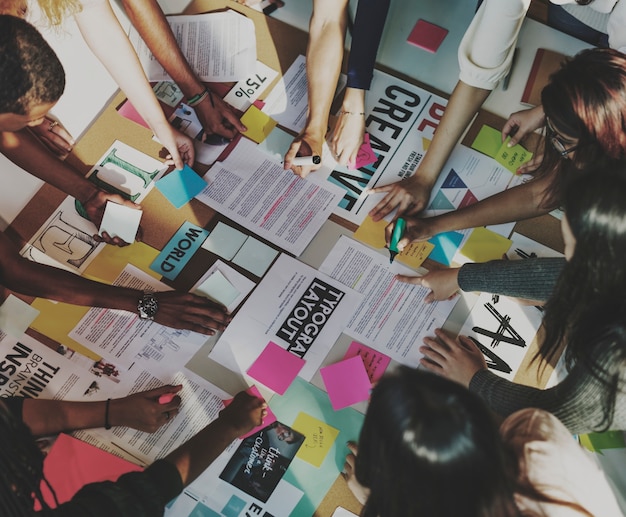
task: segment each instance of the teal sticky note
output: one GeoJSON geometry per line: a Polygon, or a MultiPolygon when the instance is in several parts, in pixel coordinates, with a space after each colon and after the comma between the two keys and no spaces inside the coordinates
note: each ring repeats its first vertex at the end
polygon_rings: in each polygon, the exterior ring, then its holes
{"type": "Polygon", "coordinates": [[[150,266],[150,269],[171,280],[175,279],[193,255],[200,247],[210,233],[206,230],[186,221],[173,236],[150,266]]]}
{"type": "Polygon", "coordinates": [[[208,185],[195,171],[186,165],[180,170],[174,170],[156,182],[155,185],[172,204],[178,209],[188,202],[203,190],[208,185]]]}
{"type": "Polygon", "coordinates": [[[248,235],[222,222],[218,222],[202,246],[205,249],[219,256],[228,261],[232,260],[248,238],[248,235]]]}
{"type": "Polygon", "coordinates": [[[239,297],[240,293],[224,276],[220,271],[214,271],[201,285],[196,288],[195,293],[209,298],[227,307],[239,297]]]}
{"type": "Polygon", "coordinates": [[[447,266],[450,266],[452,260],[463,238],[463,234],[453,231],[439,234],[430,239],[428,242],[433,243],[435,247],[428,258],[447,266]]]}
{"type": "Polygon", "coordinates": [[[262,277],[271,264],[278,253],[278,251],[256,239],[249,237],[233,258],[232,262],[242,267],[259,277],[262,277]]]}

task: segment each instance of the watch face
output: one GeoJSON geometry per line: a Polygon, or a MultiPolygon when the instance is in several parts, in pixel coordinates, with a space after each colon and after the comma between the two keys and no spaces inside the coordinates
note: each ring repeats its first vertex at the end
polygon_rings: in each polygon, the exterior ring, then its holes
{"type": "Polygon", "coordinates": [[[151,293],[145,293],[138,303],[138,310],[139,314],[142,319],[154,319],[158,309],[158,303],[156,297],[151,293]]]}

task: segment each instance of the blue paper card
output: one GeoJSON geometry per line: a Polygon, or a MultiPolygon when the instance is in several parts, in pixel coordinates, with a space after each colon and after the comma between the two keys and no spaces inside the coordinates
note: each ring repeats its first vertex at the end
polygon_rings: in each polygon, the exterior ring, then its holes
{"type": "Polygon", "coordinates": [[[170,280],[174,280],[182,270],[187,263],[209,235],[209,231],[195,225],[186,221],[173,236],[150,266],[150,269],[170,280]]]}
{"type": "Polygon", "coordinates": [[[430,239],[429,242],[435,245],[435,247],[428,257],[429,258],[446,266],[450,266],[452,260],[463,238],[463,234],[452,231],[439,234],[430,239]]]}
{"type": "Polygon", "coordinates": [[[172,204],[178,209],[188,202],[203,190],[208,184],[186,164],[182,170],[175,169],[154,184],[172,204]]]}

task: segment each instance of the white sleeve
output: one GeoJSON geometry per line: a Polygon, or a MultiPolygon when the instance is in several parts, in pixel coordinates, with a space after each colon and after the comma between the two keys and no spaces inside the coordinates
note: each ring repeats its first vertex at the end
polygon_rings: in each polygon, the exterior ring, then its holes
{"type": "Polygon", "coordinates": [[[460,44],[458,54],[460,69],[460,80],[471,86],[491,90],[495,88],[500,80],[505,76],[510,67],[520,29],[530,4],[530,0],[485,0],[475,15],[460,44]]]}
{"type": "Polygon", "coordinates": [[[609,40],[609,47],[618,50],[623,53],[626,53],[626,0],[618,0],[615,5],[610,15],[607,27],[607,31],[609,40]]]}

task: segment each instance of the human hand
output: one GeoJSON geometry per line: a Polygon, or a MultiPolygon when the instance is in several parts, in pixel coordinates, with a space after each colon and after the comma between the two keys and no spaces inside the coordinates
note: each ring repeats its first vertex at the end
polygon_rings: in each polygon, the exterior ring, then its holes
{"type": "Polygon", "coordinates": [[[322,156],[323,140],[323,136],[320,138],[306,132],[306,130],[302,134],[295,138],[290,147],[285,155],[283,167],[286,170],[292,169],[293,173],[305,179],[308,174],[317,170],[321,167],[321,163],[312,165],[302,166],[293,165],[292,162],[296,156],[322,156]]]}
{"type": "Polygon", "coordinates": [[[185,293],[177,291],[163,291],[155,293],[158,303],[158,309],[154,319],[157,323],[173,328],[190,330],[207,335],[214,335],[216,331],[221,331],[225,329],[231,319],[225,307],[212,301],[207,298],[190,293],[185,293]]]}
{"type": "Polygon", "coordinates": [[[75,141],[61,123],[46,114],[42,123],[34,126],[28,126],[31,132],[54,154],[63,160],[72,151],[75,141]]]}
{"type": "Polygon", "coordinates": [[[388,185],[378,187],[368,190],[368,194],[385,193],[385,197],[368,213],[375,222],[380,220],[397,208],[399,216],[414,215],[425,209],[429,201],[432,185],[428,182],[424,181],[420,175],[416,173],[405,180],[388,185]]]}
{"type": "Polygon", "coordinates": [[[190,167],[193,165],[195,157],[195,151],[192,139],[167,123],[154,129],[155,136],[167,150],[170,154],[166,155],[166,165],[174,165],[176,169],[182,169],[186,163],[190,167]]]}
{"type": "Polygon", "coordinates": [[[396,278],[400,281],[425,287],[432,290],[424,299],[424,303],[430,303],[434,301],[450,300],[456,296],[459,290],[458,277],[459,268],[443,269],[433,270],[422,276],[413,276],[397,275],[396,278]]]}
{"type": "Polygon", "coordinates": [[[267,403],[262,399],[251,395],[244,391],[240,391],[234,398],[230,404],[220,411],[219,418],[228,425],[235,430],[237,436],[241,436],[245,434],[255,427],[261,425],[264,419],[267,415],[267,403]]]}
{"type": "Polygon", "coordinates": [[[210,95],[194,107],[199,120],[207,135],[213,134],[217,134],[229,139],[233,139],[239,132],[243,132],[247,130],[240,120],[235,114],[227,103],[226,103],[217,95],[208,90],[210,95]]]}
{"type": "Polygon", "coordinates": [[[363,141],[365,130],[365,119],[361,112],[347,112],[342,110],[336,123],[330,143],[330,148],[334,155],[339,165],[354,164],[363,141]]]}
{"type": "Polygon", "coordinates": [[[543,153],[532,156],[531,160],[530,160],[519,167],[516,171],[516,175],[532,174],[538,169],[541,164],[543,160],[543,153]]]}
{"type": "MultiPolygon", "coordinates": [[[[405,247],[414,241],[422,241],[427,240],[437,233],[433,230],[433,221],[437,218],[425,218],[413,217],[411,218],[405,218],[406,222],[406,226],[403,238],[398,243],[398,251],[403,251],[405,247]]],[[[395,221],[388,224],[385,229],[385,238],[387,246],[389,246],[395,223],[395,221]]]]}
{"type": "Polygon", "coordinates": [[[512,147],[518,143],[527,135],[545,124],[545,115],[543,111],[543,107],[541,105],[534,108],[516,112],[511,115],[505,124],[502,130],[502,141],[506,140],[507,137],[511,137],[507,147],[512,147]]]}
{"type": "Polygon", "coordinates": [[[353,442],[348,442],[347,447],[351,452],[346,457],[342,473],[342,475],[351,491],[357,500],[363,505],[366,503],[370,493],[369,489],[360,484],[356,478],[355,471],[355,463],[358,450],[357,444],[353,442]]]}
{"type": "Polygon", "coordinates": [[[168,403],[160,404],[158,399],[164,394],[176,394],[181,391],[183,385],[167,385],[147,391],[135,393],[123,398],[111,400],[109,408],[109,423],[113,426],[125,426],[145,432],[153,433],[163,425],[174,418],[179,410],[181,399],[177,394],[168,403]]]}
{"type": "Polygon", "coordinates": [[[486,361],[482,353],[473,341],[468,336],[460,336],[454,339],[441,329],[435,329],[436,339],[428,337],[424,338],[425,346],[419,347],[424,356],[419,363],[429,370],[468,387],[471,380],[478,371],[487,369],[486,361]]]}
{"type": "MultiPolygon", "coordinates": [[[[90,221],[94,223],[99,229],[103,217],[107,202],[111,202],[129,207],[129,208],[141,210],[140,205],[136,204],[131,201],[124,198],[120,195],[111,193],[101,190],[97,190],[94,194],[87,199],[82,205],[85,210],[90,221]]],[[[130,244],[118,237],[111,237],[106,231],[101,234],[97,234],[93,235],[94,240],[122,247],[130,244]]],[[[137,234],[140,235],[140,230],[137,234]]]]}

